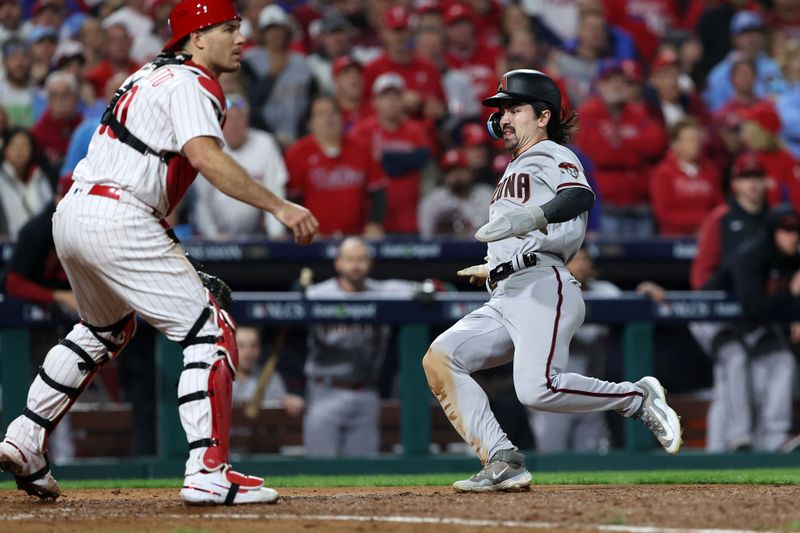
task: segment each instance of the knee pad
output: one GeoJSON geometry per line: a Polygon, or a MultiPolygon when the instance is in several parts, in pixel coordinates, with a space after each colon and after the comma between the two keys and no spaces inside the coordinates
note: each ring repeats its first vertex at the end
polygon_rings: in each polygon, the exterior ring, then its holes
{"type": "Polygon", "coordinates": [[[179,343],[185,350],[191,346],[203,344],[212,344],[220,354],[224,356],[231,370],[234,380],[238,366],[238,349],[235,337],[236,323],[227,311],[221,309],[212,294],[206,289],[209,304],[203,310],[194,323],[184,340],[179,343]]]}
{"type": "Polygon", "coordinates": [[[116,358],[128,344],[135,334],[137,328],[135,312],[131,312],[118,322],[108,326],[97,326],[91,325],[82,321],[85,326],[95,337],[98,341],[106,347],[110,359],[116,358]]]}

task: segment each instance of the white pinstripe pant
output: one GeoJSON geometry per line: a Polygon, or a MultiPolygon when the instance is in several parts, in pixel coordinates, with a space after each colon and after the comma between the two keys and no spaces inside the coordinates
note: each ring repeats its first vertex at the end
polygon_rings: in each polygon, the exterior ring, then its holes
{"type": "MultiPolygon", "coordinates": [[[[209,305],[205,289],[181,248],[171,240],[149,208],[125,192],[120,192],[120,200],[87,194],[88,187],[76,182],[53,215],[53,234],[58,255],[70,281],[82,320],[90,325],[101,327],[116,323],[133,311],[173,341],[182,341],[205,307],[209,305]]],[[[48,354],[43,367],[49,378],[67,387],[84,388],[92,376],[77,367],[80,360],[73,351],[58,344],[48,354]]],[[[57,419],[71,403],[71,399],[37,377],[30,389],[27,404],[28,409],[49,420],[57,419]]],[[[189,442],[211,437],[211,403],[208,398],[180,406],[181,419],[189,442]]],[[[34,451],[44,452],[45,429],[21,415],[9,426],[6,437],[34,451]]],[[[107,352],[105,347],[83,324],[77,324],[66,338],[79,346],[98,363],[107,352]]],[[[207,390],[209,369],[196,368],[182,372],[178,395],[207,390]]],[[[184,349],[184,365],[193,362],[211,363],[220,357],[212,344],[198,344],[184,349]]],[[[206,448],[192,450],[186,469],[188,475],[202,469],[201,457],[206,448]]],[[[220,335],[219,327],[210,318],[197,335],[220,335]]]]}

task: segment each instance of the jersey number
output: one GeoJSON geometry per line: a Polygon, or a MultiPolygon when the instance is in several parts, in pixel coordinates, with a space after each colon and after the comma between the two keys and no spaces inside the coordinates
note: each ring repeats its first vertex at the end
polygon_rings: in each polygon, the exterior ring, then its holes
{"type": "MultiPolygon", "coordinates": [[[[126,123],[129,107],[139,88],[139,85],[134,85],[132,89],[121,96],[114,108],[114,114],[119,122],[124,126],[126,123]]],[[[99,131],[100,135],[107,134],[112,138],[116,139],[116,134],[111,129],[104,125],[102,125],[99,131]]]]}

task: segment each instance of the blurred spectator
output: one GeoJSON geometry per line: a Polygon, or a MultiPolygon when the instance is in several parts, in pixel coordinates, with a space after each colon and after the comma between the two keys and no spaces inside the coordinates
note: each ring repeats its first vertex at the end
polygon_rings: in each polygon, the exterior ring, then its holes
{"type": "Polygon", "coordinates": [[[677,3],[672,0],[644,0],[636,2],[629,2],[625,0],[603,0],[602,2],[607,19],[610,24],[628,33],[634,41],[638,57],[648,63],[654,58],[661,40],[669,28],[678,23],[677,3]]]}
{"type": "Polygon", "coordinates": [[[385,53],[366,65],[364,71],[364,95],[373,95],[373,87],[378,77],[386,73],[393,72],[400,76],[404,81],[402,100],[403,109],[412,116],[437,120],[442,117],[445,111],[444,100],[444,93],[439,73],[435,66],[414,54],[411,45],[411,32],[409,26],[409,12],[401,6],[393,6],[385,11],[380,33],[381,39],[385,47],[385,53]]]}
{"type": "Polygon", "coordinates": [[[460,142],[458,143],[461,147],[466,161],[466,167],[471,170],[476,181],[487,184],[493,187],[498,183],[491,170],[491,140],[488,136],[486,126],[475,122],[467,122],[460,128],[460,142]]]}
{"type": "Polygon", "coordinates": [[[788,149],[796,159],[800,159],[800,83],[795,83],[792,88],[778,98],[775,103],[776,109],[780,117],[782,126],[781,137],[785,143],[788,149]]]}
{"type": "Polygon", "coordinates": [[[4,43],[9,39],[13,37],[18,38],[22,37],[21,27],[22,25],[22,11],[17,0],[0,0],[0,43],[4,43]]]}
{"type": "Polygon", "coordinates": [[[667,236],[695,235],[707,213],[723,201],[721,178],[713,162],[702,154],[702,132],[698,123],[690,118],[685,118],[676,123],[670,130],[671,148],[663,160],[654,170],[651,183],[651,196],[654,214],[660,235],[667,236]]]}
{"type": "MultiPolygon", "coordinates": [[[[731,178],[731,194],[725,203],[713,210],[702,223],[698,238],[697,253],[692,263],[690,281],[694,290],[723,290],[732,288],[732,268],[738,260],[736,253],[742,243],[759,234],[765,224],[767,211],[765,193],[765,172],[754,153],[743,153],[736,159],[731,178]]],[[[740,337],[736,323],[695,322],[689,324],[689,329],[705,353],[713,362],[714,387],[712,401],[708,413],[707,448],[711,451],[729,450],[750,446],[751,411],[749,375],[749,350],[740,337]]]]}
{"type": "Polygon", "coordinates": [[[603,199],[603,224],[601,231],[604,236],[650,237],[653,233],[649,189],[649,175],[652,165],[664,152],[666,137],[663,127],[649,115],[643,103],[626,102],[626,83],[620,62],[609,60],[603,63],[596,84],[596,95],[587,100],[580,108],[581,126],[576,138],[576,144],[595,164],[598,187],[603,199]]]}
{"type": "Polygon", "coordinates": [[[461,0],[465,5],[469,7],[474,15],[474,19],[476,34],[476,38],[482,43],[489,46],[499,46],[501,43],[501,25],[503,14],[503,8],[506,3],[499,0],[461,0]]]}
{"type": "Polygon", "coordinates": [[[307,56],[306,60],[316,79],[318,85],[321,90],[329,93],[334,91],[333,70],[333,65],[338,58],[345,57],[351,52],[353,27],[349,21],[340,15],[334,14],[324,18],[321,22],[317,48],[313,53],[307,56]]]}
{"type": "MultiPolygon", "coordinates": [[[[531,429],[535,437],[536,451],[542,453],[571,451],[580,452],[606,452],[610,444],[610,433],[604,412],[573,414],[545,412],[527,408],[531,429]]],[[[606,344],[609,333],[609,325],[586,323],[578,328],[570,344],[570,355],[565,371],[602,377],[605,373],[606,344]]],[[[622,291],[611,282],[599,279],[591,257],[585,249],[581,248],[567,265],[569,272],[578,283],[585,295],[607,298],[619,297],[622,291]]]]}
{"type": "Polygon", "coordinates": [[[123,5],[105,17],[103,21],[103,27],[108,28],[115,25],[120,25],[124,26],[131,41],[130,56],[132,60],[138,63],[144,63],[150,60],[160,52],[165,42],[154,34],[155,25],[152,12],[148,12],[145,0],[124,0],[123,5]]]}
{"type": "Polygon", "coordinates": [[[53,197],[53,192],[46,176],[36,164],[34,139],[29,131],[21,128],[11,128],[4,134],[0,170],[0,236],[14,240],[25,223],[42,210],[53,197]]]}
{"type": "Polygon", "coordinates": [[[363,119],[354,129],[355,138],[367,140],[372,157],[379,162],[385,173],[390,179],[387,191],[387,210],[384,222],[384,228],[387,233],[399,233],[414,234],[418,232],[417,219],[417,209],[419,202],[422,177],[421,170],[427,163],[431,154],[431,144],[423,123],[409,119],[404,114],[402,101],[405,88],[404,80],[397,73],[387,73],[378,77],[372,87],[374,115],[363,119]]]}
{"type": "Polygon", "coordinates": [[[334,86],[333,94],[342,115],[343,124],[345,133],[349,132],[355,124],[371,113],[369,102],[363,96],[363,66],[350,56],[341,56],[334,61],[332,71],[334,86]]]}
{"type": "Polygon", "coordinates": [[[733,92],[732,97],[714,112],[714,119],[717,123],[730,121],[734,117],[740,117],[740,111],[747,109],[758,101],[756,94],[756,72],[755,63],[740,56],[733,61],[730,72],[731,80],[731,85],[733,92]]]}
{"type": "Polygon", "coordinates": [[[680,85],[680,68],[677,54],[671,50],[664,50],[658,54],[650,66],[649,84],[645,89],[645,99],[651,114],[661,122],[665,128],[670,129],[678,122],[688,116],[694,118],[703,126],[707,126],[710,122],[711,118],[704,104],[698,94],[693,90],[682,89],[680,85]]]}
{"type": "Polygon", "coordinates": [[[736,12],[744,9],[750,4],[750,0],[727,0],[723,2],[716,2],[709,5],[702,14],[698,21],[695,33],[699,36],[702,46],[703,53],[702,64],[703,77],[731,51],[733,39],[720,38],[730,32],[731,22],[736,12]]]}
{"type": "Polygon", "coordinates": [[[501,49],[488,45],[478,34],[478,20],[472,8],[466,4],[453,2],[444,11],[444,21],[446,26],[447,44],[447,52],[446,56],[449,69],[466,71],[470,79],[479,99],[487,98],[495,93],[497,73],[501,72],[499,64],[501,57],[501,49]]]}
{"type": "Polygon", "coordinates": [[[55,198],[47,204],[20,229],[14,253],[9,263],[5,280],[5,294],[48,307],[56,305],[61,307],[62,315],[77,315],[77,306],[66,275],[56,253],[52,232],[52,218],[56,205],[68,191],[72,183],[71,174],[59,179],[55,198]]]}
{"type": "Polygon", "coordinates": [[[282,147],[286,147],[299,138],[303,131],[310,100],[316,90],[312,73],[303,56],[290,49],[293,33],[292,22],[284,11],[277,5],[268,5],[259,14],[259,33],[264,44],[244,51],[244,68],[248,69],[252,81],[248,90],[248,99],[251,105],[251,122],[254,127],[272,132],[282,147]]]}
{"type": "Polygon", "coordinates": [[[80,124],[83,119],[77,109],[78,97],[78,87],[76,78],[69,73],[56,71],[47,78],[45,86],[47,97],[47,107],[31,130],[39,151],[43,156],[43,170],[54,180],[58,178],[67,150],[71,135],[80,124]]]}
{"type": "Polygon", "coordinates": [[[350,235],[363,233],[372,237],[383,236],[382,224],[386,213],[386,184],[383,170],[373,158],[367,144],[369,137],[362,135],[344,135],[341,115],[334,99],[329,96],[319,96],[312,101],[309,122],[311,134],[301,139],[287,149],[285,158],[289,173],[288,194],[290,198],[301,200],[303,205],[312,211],[320,222],[320,235],[350,235]]]}
{"type": "Polygon", "coordinates": [[[578,34],[581,4],[581,0],[521,0],[520,4],[525,14],[534,18],[538,26],[546,30],[546,33],[553,36],[549,41],[553,44],[560,44],[574,40],[578,34]]]}
{"type": "Polygon", "coordinates": [[[786,205],[774,209],[768,213],[764,230],[740,245],[730,264],[730,286],[726,287],[742,306],[743,320],[738,329],[742,349],[749,357],[738,366],[743,387],[728,392],[744,397],[736,403],[748,403],[744,413],[729,413],[732,405],[716,403],[713,407],[724,413],[717,426],[709,426],[709,448],[713,451],[748,448],[763,451],[779,451],[788,440],[792,422],[792,406],[796,361],[788,343],[787,331],[779,321],[788,304],[800,297],[800,258],[797,253],[800,242],[800,217],[790,206],[786,205]]]}
{"type": "Polygon", "coordinates": [[[756,153],[760,163],[766,171],[766,178],[768,202],[772,205],[789,201],[800,209],[800,164],[784,149],[778,134],[781,128],[781,121],[771,101],[763,101],[747,109],[741,111],[740,115],[743,120],[740,133],[744,147],[756,153]]]}
{"type": "MultiPolygon", "coordinates": [[[[223,132],[225,143],[225,152],[241,165],[254,180],[262,184],[278,196],[284,199],[288,176],[279,145],[270,134],[249,127],[249,105],[242,94],[229,93],[227,97],[227,111],[223,132]]],[[[270,214],[230,197],[211,185],[201,174],[195,182],[196,198],[193,206],[193,221],[199,234],[207,238],[232,238],[265,234],[272,238],[282,237],[285,233],[284,226],[270,214]]]]}
{"type": "Polygon", "coordinates": [[[141,66],[130,59],[130,53],[132,42],[125,26],[120,23],[107,26],[103,25],[103,47],[105,58],[86,74],[87,80],[93,85],[96,97],[101,97],[104,93],[107,82],[116,73],[125,73],[129,75],[135,72],[141,66]]]}
{"type": "Polygon", "coordinates": [[[34,124],[34,101],[35,87],[32,82],[31,74],[32,60],[29,47],[26,42],[16,38],[10,38],[2,44],[3,66],[4,74],[0,80],[0,101],[7,111],[9,116],[9,121],[11,125],[28,128],[34,124]]]}
{"type": "Polygon", "coordinates": [[[419,232],[424,239],[436,236],[451,236],[472,239],[476,230],[488,221],[488,212],[486,207],[491,201],[494,189],[487,184],[476,184],[473,170],[467,166],[465,154],[461,150],[453,149],[446,152],[441,162],[441,166],[443,174],[442,185],[427,193],[420,202],[418,216],[419,232]]]}
{"type": "Polygon", "coordinates": [[[709,213],[702,223],[699,231],[697,253],[692,263],[690,283],[695,290],[716,288],[727,283],[716,279],[728,275],[728,268],[721,268],[723,261],[732,257],[739,244],[757,233],[763,226],[767,210],[765,178],[766,172],[757,155],[751,152],[746,152],[738,156],[733,166],[730,184],[731,193],[725,202],[709,213]]]}
{"type": "MultiPolygon", "coordinates": [[[[384,324],[366,323],[310,325],[308,336],[308,351],[305,368],[306,381],[306,412],[303,431],[305,452],[309,456],[364,456],[377,454],[379,450],[379,427],[380,399],[378,391],[378,381],[386,355],[391,329],[384,324]]],[[[413,295],[420,284],[399,280],[376,281],[368,277],[372,266],[371,251],[359,237],[349,237],[339,245],[334,263],[336,276],[307,288],[307,296],[311,299],[336,299],[360,296],[379,298],[387,296],[413,295]]]]}
{"type": "Polygon", "coordinates": [[[447,62],[446,49],[446,36],[443,29],[439,30],[428,28],[419,29],[415,37],[417,56],[428,61],[436,67],[440,74],[445,97],[445,103],[447,107],[444,122],[439,124],[439,131],[448,133],[465,120],[481,116],[485,112],[477,95],[477,89],[473,84],[469,74],[462,70],[450,69],[447,62]]]}
{"type": "Polygon", "coordinates": [[[758,13],[750,11],[741,11],[731,19],[730,32],[734,46],[732,51],[712,69],[708,76],[707,87],[703,97],[711,110],[715,111],[720,108],[734,96],[735,90],[732,70],[735,63],[741,60],[750,62],[754,65],[756,74],[755,95],[760,98],[765,97],[774,92],[783,78],[779,67],[765,52],[764,21],[758,13]]]}
{"type": "Polygon", "coordinates": [[[92,135],[99,125],[103,112],[116,91],[128,77],[128,73],[120,72],[112,76],[107,82],[104,96],[97,101],[99,105],[95,105],[89,108],[84,119],[73,132],[70,138],[66,153],[59,174],[61,176],[71,174],[78,162],[86,156],[92,135]]]}
{"type": "Polygon", "coordinates": [[[57,31],[61,26],[64,19],[65,12],[63,0],[37,0],[33,3],[32,10],[32,14],[30,22],[34,27],[50,28],[57,31]]]}
{"type": "Polygon", "coordinates": [[[775,34],[781,34],[789,39],[800,39],[800,4],[795,0],[774,0],[771,4],[770,9],[765,15],[765,22],[768,29],[775,34]]]}
{"type": "Polygon", "coordinates": [[[597,74],[599,61],[606,58],[631,59],[635,57],[635,49],[632,41],[625,33],[608,26],[601,9],[592,8],[581,11],[577,38],[565,44],[565,52],[554,53],[551,59],[551,66],[554,70],[553,74],[560,76],[566,85],[566,94],[574,106],[579,107],[590,95],[593,81],[597,74]]]}
{"type": "MultiPolygon", "coordinates": [[[[251,401],[257,391],[261,368],[262,344],[261,333],[258,328],[250,326],[239,326],[236,331],[236,342],[239,354],[238,359],[237,375],[232,387],[232,401],[236,404],[245,404],[251,401]]],[[[272,407],[282,402],[287,393],[285,385],[280,374],[275,372],[270,379],[261,399],[261,407],[272,407]]]]}
{"type": "Polygon", "coordinates": [[[91,17],[87,17],[81,24],[78,36],[78,40],[82,47],[83,54],[86,60],[86,65],[87,73],[92,71],[104,58],[104,33],[100,22],[97,18],[91,17]]]}
{"type": "Polygon", "coordinates": [[[51,71],[56,48],[58,43],[58,36],[56,31],[50,27],[39,26],[34,28],[29,32],[27,37],[30,45],[31,61],[31,77],[33,82],[38,86],[42,86],[45,80],[51,71]]]}

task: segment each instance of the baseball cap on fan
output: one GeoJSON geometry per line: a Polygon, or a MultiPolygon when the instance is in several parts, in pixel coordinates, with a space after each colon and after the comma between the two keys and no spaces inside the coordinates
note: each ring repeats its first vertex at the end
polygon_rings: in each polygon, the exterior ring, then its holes
{"type": "Polygon", "coordinates": [[[773,134],[777,134],[781,128],[781,120],[772,103],[768,101],[762,101],[746,109],[739,111],[739,115],[743,121],[752,121],[756,123],[765,130],[773,134]]]}
{"type": "Polygon", "coordinates": [[[460,21],[466,21],[475,24],[475,15],[473,11],[469,6],[459,3],[454,3],[449,5],[444,14],[444,20],[445,24],[450,25],[460,21]]]}
{"type": "Polygon", "coordinates": [[[443,172],[448,172],[457,168],[463,168],[467,166],[466,157],[462,150],[456,149],[450,149],[443,155],[441,162],[441,167],[443,172]]]}
{"type": "Polygon", "coordinates": [[[406,9],[401,6],[393,6],[385,11],[384,16],[384,26],[389,29],[395,30],[396,29],[408,29],[410,14],[406,9]]]}
{"type": "Polygon", "coordinates": [[[766,171],[758,156],[755,152],[744,152],[737,157],[732,168],[732,178],[764,178],[766,175],[766,171]]]}
{"type": "Polygon", "coordinates": [[[764,21],[760,14],[753,11],[744,10],[737,12],[731,20],[730,29],[730,34],[737,34],[749,31],[763,31],[765,27],[764,21]]]}
{"type": "Polygon", "coordinates": [[[376,96],[380,95],[389,90],[402,91],[405,89],[405,83],[403,79],[399,74],[392,72],[388,72],[378,76],[373,85],[372,90],[372,94],[376,96]]]}
{"type": "Polygon", "coordinates": [[[462,143],[465,147],[482,146],[487,142],[486,135],[486,128],[476,123],[469,122],[463,125],[460,132],[461,133],[462,143]]]}
{"type": "Polygon", "coordinates": [[[338,76],[338,74],[347,69],[351,67],[355,67],[361,69],[363,69],[362,65],[354,58],[351,56],[343,56],[334,60],[332,67],[332,75],[334,78],[338,76]]]}

